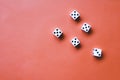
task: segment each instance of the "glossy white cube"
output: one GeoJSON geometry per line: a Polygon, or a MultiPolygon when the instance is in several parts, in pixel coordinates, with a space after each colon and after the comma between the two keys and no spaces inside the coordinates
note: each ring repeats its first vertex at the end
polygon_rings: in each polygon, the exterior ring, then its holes
{"type": "Polygon", "coordinates": [[[93,56],[98,57],[102,57],[102,49],[97,48],[93,48],[93,52],[92,50],[93,56]]]}
{"type": "Polygon", "coordinates": [[[74,10],[70,13],[70,17],[74,20],[77,20],[80,16],[79,12],[78,12],[75,10],[74,10]]]}
{"type": "Polygon", "coordinates": [[[76,47],[79,45],[80,45],[80,40],[76,37],[75,37],[70,40],[72,41],[70,41],[73,46],[76,47]]]}
{"type": "Polygon", "coordinates": [[[91,28],[91,25],[87,24],[89,23],[84,23],[81,28],[81,30],[83,30],[85,32],[89,32],[91,28]]]}
{"type": "Polygon", "coordinates": [[[58,29],[60,28],[55,28],[53,32],[52,32],[54,36],[56,36],[58,39],[61,35],[62,36],[63,33],[62,30],[58,29]]]}

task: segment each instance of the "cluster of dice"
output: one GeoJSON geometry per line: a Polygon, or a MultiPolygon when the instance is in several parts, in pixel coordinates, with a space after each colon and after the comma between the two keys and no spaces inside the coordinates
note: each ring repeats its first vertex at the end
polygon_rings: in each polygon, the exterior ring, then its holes
{"type": "MultiPolygon", "coordinates": [[[[92,52],[93,56],[98,57],[102,57],[102,49],[97,48],[93,48],[92,52]]],[[[79,11],[78,13],[76,10],[74,10],[70,13],[70,17],[75,21],[79,19],[80,17],[79,11]]],[[[62,30],[58,28],[55,28],[53,32],[53,35],[57,37],[57,38],[61,38],[61,37],[63,34],[62,30]]],[[[77,37],[73,37],[75,38],[72,38],[70,42],[74,47],[78,47],[80,45],[80,41],[77,37]]],[[[81,28],[81,30],[87,33],[90,31],[91,27],[92,26],[87,23],[84,23],[81,28]]]]}

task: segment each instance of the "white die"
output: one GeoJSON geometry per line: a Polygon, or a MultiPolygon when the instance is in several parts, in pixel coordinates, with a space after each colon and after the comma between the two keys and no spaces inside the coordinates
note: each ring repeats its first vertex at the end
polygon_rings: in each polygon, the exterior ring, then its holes
{"type": "Polygon", "coordinates": [[[76,47],[80,44],[80,40],[76,37],[75,37],[71,40],[71,44],[75,47],[76,47]]]}
{"type": "Polygon", "coordinates": [[[83,30],[85,32],[89,32],[91,28],[91,25],[87,24],[89,23],[84,23],[81,28],[81,30],[83,30]]]}
{"type": "Polygon", "coordinates": [[[94,48],[92,52],[93,54],[93,56],[97,57],[101,57],[102,55],[102,49],[96,48],[94,48]]]}
{"type": "Polygon", "coordinates": [[[56,36],[58,39],[61,35],[62,36],[63,33],[62,30],[58,29],[60,28],[55,28],[53,32],[52,32],[54,36],[56,36]]]}
{"type": "Polygon", "coordinates": [[[80,16],[79,12],[78,12],[75,10],[74,10],[70,13],[70,17],[71,16],[73,20],[77,20],[80,16]]]}

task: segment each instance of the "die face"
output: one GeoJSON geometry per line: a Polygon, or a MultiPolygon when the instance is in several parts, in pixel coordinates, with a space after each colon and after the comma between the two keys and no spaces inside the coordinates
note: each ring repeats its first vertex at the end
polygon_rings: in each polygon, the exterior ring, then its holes
{"type": "Polygon", "coordinates": [[[87,24],[89,23],[84,23],[81,28],[84,32],[89,32],[91,28],[91,25],[87,24]]]}
{"type": "Polygon", "coordinates": [[[79,45],[80,43],[79,39],[76,37],[74,37],[71,41],[72,45],[75,47],[79,45]]]}
{"type": "Polygon", "coordinates": [[[54,35],[58,38],[63,34],[62,30],[58,29],[60,28],[55,28],[54,32],[53,30],[53,35],[54,35]]]}
{"type": "Polygon", "coordinates": [[[94,48],[93,51],[93,56],[100,57],[102,56],[102,50],[98,48],[94,48]]]}
{"type": "Polygon", "coordinates": [[[78,12],[75,10],[74,10],[70,13],[70,17],[71,16],[73,20],[77,20],[80,16],[79,12],[78,12]]]}

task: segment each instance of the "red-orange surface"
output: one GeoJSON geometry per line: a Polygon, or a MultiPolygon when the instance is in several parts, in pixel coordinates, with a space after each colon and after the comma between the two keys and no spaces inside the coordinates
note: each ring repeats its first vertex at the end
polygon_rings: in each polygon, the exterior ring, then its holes
{"type": "Polygon", "coordinates": [[[119,53],[120,47],[120,0],[0,0],[0,80],[120,80],[120,51],[119,53]],[[53,29],[57,26],[64,31],[64,40],[59,40],[54,36],[52,34],[53,29]],[[91,51],[93,47],[97,47],[103,49],[103,58],[97,59],[93,57],[91,51]],[[75,22],[70,18],[69,13],[75,9],[80,12],[81,16],[80,22],[75,22]],[[78,49],[74,48],[70,43],[71,37],[77,36],[81,41],[81,47],[78,49]],[[81,25],[86,22],[92,25],[92,31],[89,35],[85,33],[80,30],[81,25]]]}

